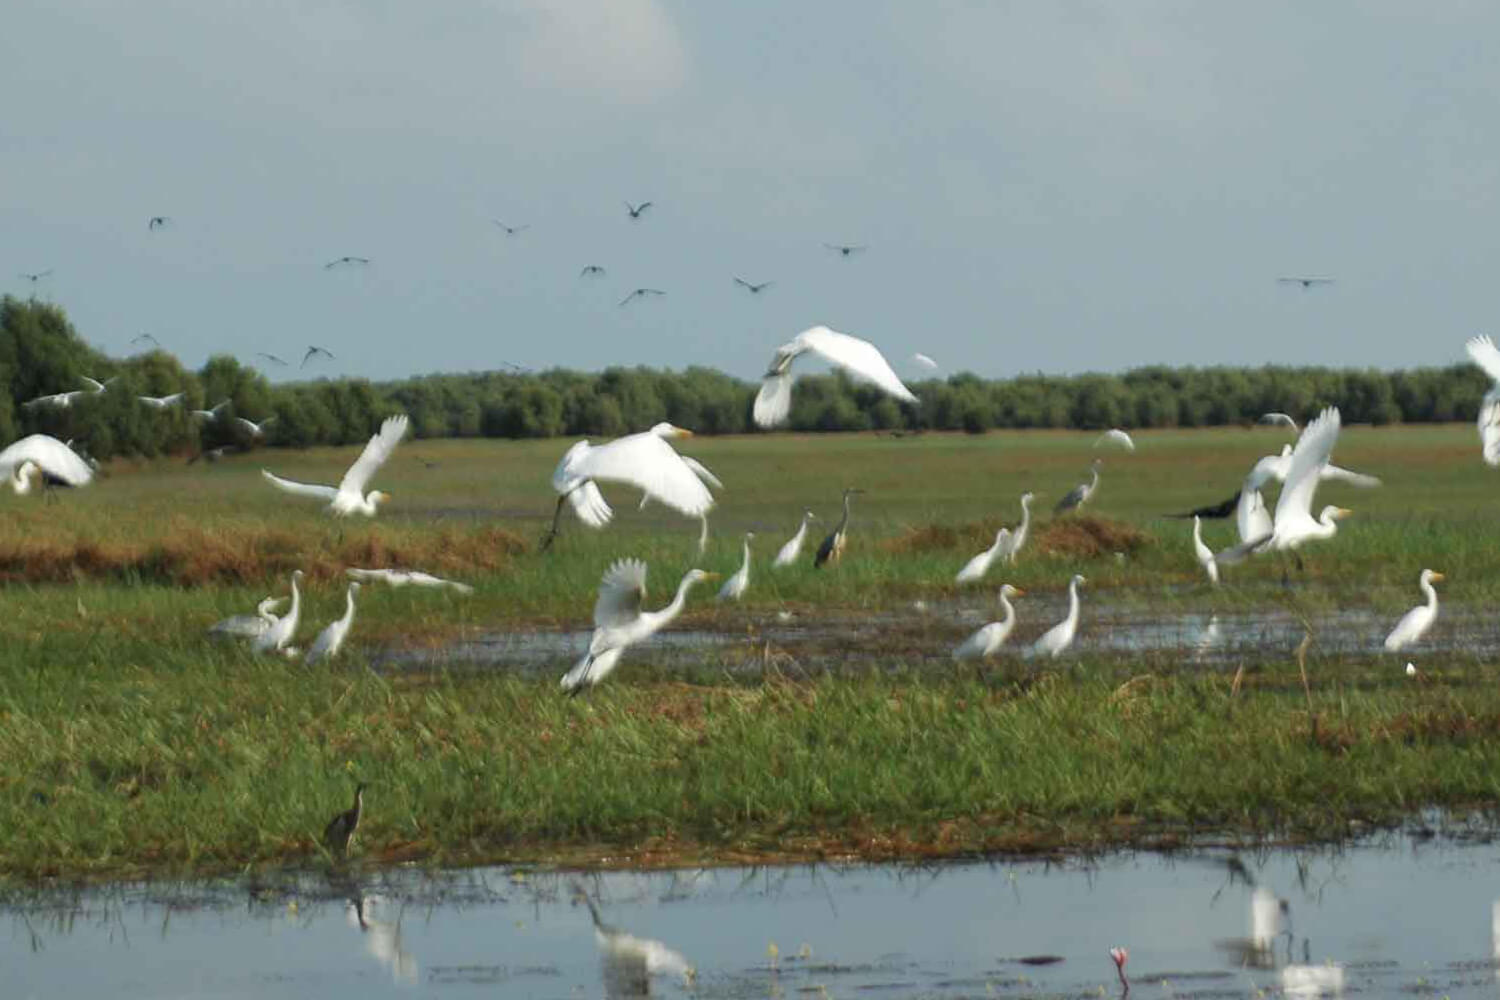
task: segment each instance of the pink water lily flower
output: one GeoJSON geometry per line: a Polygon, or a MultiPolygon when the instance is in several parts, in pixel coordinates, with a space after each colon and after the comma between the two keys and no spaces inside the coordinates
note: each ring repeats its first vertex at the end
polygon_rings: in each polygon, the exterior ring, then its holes
{"type": "Polygon", "coordinates": [[[1128,961],[1128,950],[1122,946],[1115,946],[1110,949],[1109,953],[1116,966],[1118,975],[1124,989],[1128,993],[1129,987],[1125,972],[1125,968],[1128,961]]]}

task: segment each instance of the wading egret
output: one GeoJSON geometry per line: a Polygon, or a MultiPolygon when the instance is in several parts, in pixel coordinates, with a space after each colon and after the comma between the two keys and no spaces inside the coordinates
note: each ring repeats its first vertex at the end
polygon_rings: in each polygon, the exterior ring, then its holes
{"type": "Polygon", "coordinates": [[[695,568],[684,575],[671,602],[659,611],[645,611],[640,607],[645,596],[647,565],[637,558],[616,561],[605,573],[600,584],[594,610],[595,627],[588,652],[562,678],[560,684],[564,691],[575,693],[602,681],[616,665],[619,657],[626,648],[647,638],[674,620],[684,608],[688,592],[695,584],[718,577],[695,568]]]}
{"type": "Polygon", "coordinates": [[[1466,349],[1472,361],[1485,371],[1495,383],[1486,393],[1482,400],[1478,414],[1477,427],[1481,441],[1484,461],[1491,466],[1500,466],[1500,351],[1488,335],[1479,335],[1466,342],[1466,349]]]}
{"type": "Polygon", "coordinates": [[[300,614],[300,593],[298,585],[304,575],[302,570],[298,569],[291,574],[291,603],[288,613],[254,640],[252,648],[255,652],[283,651],[296,632],[300,614]]]}
{"type": "Polygon", "coordinates": [[[997,557],[1005,553],[1009,545],[1011,534],[1009,529],[1002,527],[997,531],[994,542],[990,548],[974,556],[963,566],[956,576],[955,581],[959,584],[981,580],[997,557]]]}
{"type": "Polygon", "coordinates": [[[1402,617],[1384,641],[1384,648],[1388,651],[1397,651],[1418,641],[1434,622],[1438,611],[1438,597],[1432,584],[1444,579],[1444,574],[1430,569],[1422,569],[1419,579],[1419,587],[1426,597],[1426,603],[1412,608],[1402,617]]]}
{"type": "Polygon", "coordinates": [[[92,480],[94,473],[88,462],[61,441],[46,434],[33,434],[19,440],[0,451],[0,477],[8,478],[15,493],[23,495],[31,491],[33,473],[40,471],[45,483],[76,487],[84,486],[92,480]]]}
{"type": "Polygon", "coordinates": [[[1107,442],[1118,444],[1132,452],[1136,450],[1134,442],[1130,435],[1121,428],[1113,428],[1099,435],[1094,444],[1095,449],[1107,442]]]}
{"type": "Polygon", "coordinates": [[[323,836],[324,843],[332,853],[342,855],[346,854],[353,841],[362,817],[362,805],[363,793],[367,786],[363,781],[356,785],[353,803],[350,809],[338,813],[326,825],[323,836]]]}
{"type": "Polygon", "coordinates": [[[1031,516],[1030,506],[1034,496],[1030,491],[1021,495],[1020,502],[1022,510],[1022,518],[1018,526],[1012,533],[1006,549],[1003,553],[1007,564],[1014,564],[1018,555],[1028,538],[1031,516]]]}
{"type": "Polygon", "coordinates": [[[377,433],[373,435],[361,454],[345,474],[338,487],[297,482],[281,478],[264,469],[261,474],[272,484],[285,492],[327,500],[330,512],[336,516],[345,516],[356,513],[374,516],[380,503],[389,498],[389,494],[378,490],[363,495],[364,488],[388,458],[407,431],[409,422],[405,414],[385,419],[377,433]]]}
{"type": "Polygon", "coordinates": [[[395,569],[374,569],[348,568],[345,573],[353,579],[369,582],[383,582],[395,588],[409,585],[428,588],[450,588],[462,594],[472,594],[474,590],[472,586],[459,582],[437,577],[422,571],[395,569]]]}
{"type": "Polygon", "coordinates": [[[1078,587],[1086,582],[1084,576],[1075,574],[1071,579],[1068,587],[1069,599],[1069,610],[1065,619],[1050,629],[1036,640],[1030,648],[1028,655],[1056,658],[1068,649],[1074,641],[1079,618],[1080,606],[1078,587]]]}
{"type": "Polygon", "coordinates": [[[782,567],[794,563],[800,553],[807,534],[809,522],[817,517],[810,509],[805,511],[798,529],[792,538],[781,547],[773,563],[773,567],[782,567]]]}
{"type": "Polygon", "coordinates": [[[747,589],[750,578],[750,566],[751,562],[750,543],[755,536],[754,532],[748,532],[744,535],[743,544],[743,562],[741,568],[727,579],[717,594],[717,600],[739,600],[747,589]]]}
{"type": "Polygon", "coordinates": [[[358,582],[349,582],[346,592],[346,610],[342,617],[329,624],[321,631],[308,651],[306,658],[307,663],[312,664],[324,659],[331,659],[338,654],[351,628],[355,610],[355,596],[362,585],[358,582]]]}
{"type": "Polygon", "coordinates": [[[1003,611],[1002,620],[984,625],[953,650],[952,656],[956,660],[985,658],[996,652],[1009,636],[1015,624],[1015,612],[1009,598],[1025,595],[1024,591],[1007,583],[999,589],[998,599],[1003,611]]]}
{"type": "Polygon", "coordinates": [[[284,602],[287,598],[267,597],[257,605],[256,613],[235,615],[220,621],[209,628],[209,634],[217,637],[234,638],[257,638],[277,623],[278,617],[273,613],[276,606],[284,602]]]}
{"type": "Polygon", "coordinates": [[[792,386],[796,376],[790,370],[795,360],[801,355],[810,353],[844,370],[854,378],[868,382],[890,395],[905,402],[917,403],[918,399],[900,380],[878,349],[867,341],[820,326],[804,331],[777,349],[753,405],[753,418],[760,427],[769,428],[784,423],[790,411],[792,386]]]}
{"type": "Polygon", "coordinates": [[[1095,459],[1092,464],[1091,469],[1092,478],[1090,482],[1079,484],[1067,493],[1057,504],[1054,508],[1054,514],[1061,514],[1079,508],[1091,499],[1099,484],[1099,467],[1102,463],[1102,459],[1095,459]]]}
{"type": "Polygon", "coordinates": [[[680,977],[685,985],[692,983],[696,972],[683,956],[659,941],[639,938],[603,922],[592,900],[579,888],[576,893],[583,898],[590,912],[600,956],[604,997],[609,998],[638,998],[652,996],[650,980],[653,975],[669,975],[680,977]]]}
{"type": "Polygon", "coordinates": [[[843,514],[837,526],[821,543],[815,555],[814,567],[821,567],[830,561],[838,562],[846,545],[846,532],[850,516],[850,500],[853,495],[863,493],[862,489],[846,488],[843,495],[843,514]]]}
{"type": "Polygon", "coordinates": [[[1197,516],[1193,517],[1193,544],[1196,557],[1213,584],[1217,585],[1219,581],[1218,567],[1212,550],[1203,542],[1201,532],[1201,519],[1197,516]]]}

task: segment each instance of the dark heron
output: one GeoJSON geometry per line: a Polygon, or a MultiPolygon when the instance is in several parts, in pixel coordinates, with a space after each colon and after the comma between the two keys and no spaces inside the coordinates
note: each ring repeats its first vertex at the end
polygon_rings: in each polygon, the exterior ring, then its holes
{"type": "Polygon", "coordinates": [[[371,263],[370,259],[358,256],[346,255],[328,262],[322,267],[325,269],[331,269],[337,266],[344,265],[367,265],[371,263]]]}
{"type": "Polygon", "coordinates": [[[824,243],[824,247],[837,252],[842,256],[847,258],[856,253],[861,252],[868,248],[862,245],[844,245],[840,244],[824,243]]]}
{"type": "Polygon", "coordinates": [[[756,295],[772,285],[775,282],[767,281],[757,284],[746,281],[735,275],[734,280],[736,284],[748,290],[752,295],[756,295]]]}
{"type": "Polygon", "coordinates": [[[166,216],[152,216],[148,221],[148,230],[152,231],[166,226],[171,222],[171,218],[166,216]]]}
{"type": "Polygon", "coordinates": [[[835,529],[822,541],[815,555],[814,566],[821,567],[831,561],[836,562],[840,559],[846,543],[846,531],[850,516],[850,500],[853,495],[864,493],[862,489],[846,488],[843,495],[843,514],[835,529]]]}
{"type": "Polygon", "coordinates": [[[638,205],[633,205],[627,201],[625,205],[631,219],[639,219],[644,211],[652,207],[653,203],[649,200],[643,202],[638,205]]]}
{"type": "Polygon", "coordinates": [[[336,815],[327,824],[323,836],[324,843],[330,851],[340,855],[346,855],[361,820],[363,793],[367,786],[365,782],[361,782],[356,787],[353,804],[351,808],[336,815]]]}
{"type": "Polygon", "coordinates": [[[328,358],[330,360],[336,360],[335,356],[330,351],[314,345],[309,347],[305,354],[299,367],[304,367],[310,359],[320,356],[328,358]]]}
{"type": "Polygon", "coordinates": [[[648,296],[663,296],[666,294],[663,290],[642,287],[634,290],[617,304],[622,307],[639,298],[643,299],[648,296]]]}
{"type": "Polygon", "coordinates": [[[1090,499],[1097,488],[1099,481],[1099,467],[1102,463],[1102,459],[1095,459],[1091,467],[1092,480],[1087,483],[1082,483],[1070,490],[1058,503],[1054,509],[1054,514],[1061,514],[1079,508],[1090,499]]]}

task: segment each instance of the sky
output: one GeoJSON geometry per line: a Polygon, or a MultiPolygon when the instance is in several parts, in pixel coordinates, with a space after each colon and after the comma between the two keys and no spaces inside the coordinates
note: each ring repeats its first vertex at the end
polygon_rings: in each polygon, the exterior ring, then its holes
{"type": "Polygon", "coordinates": [[[762,373],[776,345],[819,322],[877,343],[901,374],[920,377],[912,353],[930,354],[946,373],[1115,372],[1143,365],[1296,364],[1391,368],[1458,363],[1466,337],[1495,329],[1500,217],[1500,5],[1483,2],[1263,2],[801,3],[711,4],[664,0],[146,0],[8,0],[0,43],[0,290],[59,303],[88,341],[116,356],[147,331],[190,366],[228,352],[280,379],[316,375],[388,378],[504,367],[710,366],[751,381],[762,373]],[[1336,279],[1308,290],[1276,279],[1302,274],[1336,279]],[[295,367],[310,343],[338,357],[295,367]],[[637,286],[668,294],[617,305],[637,286]],[[323,266],[345,254],[370,258],[370,265],[323,266]],[[262,350],[292,361],[284,370],[254,356],[262,350]],[[757,296],[733,283],[774,281],[757,296]],[[846,258],[825,243],[867,247],[846,258]],[[634,221],[624,204],[654,202],[634,221]]]}

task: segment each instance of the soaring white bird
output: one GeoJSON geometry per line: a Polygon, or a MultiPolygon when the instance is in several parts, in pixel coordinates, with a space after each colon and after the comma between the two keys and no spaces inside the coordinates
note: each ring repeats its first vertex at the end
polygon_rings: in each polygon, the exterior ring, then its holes
{"type": "Polygon", "coordinates": [[[257,638],[277,623],[278,617],[273,613],[275,607],[287,599],[268,596],[258,604],[255,614],[239,614],[219,621],[209,628],[209,634],[217,637],[230,638],[257,638]]]}
{"type": "Polygon", "coordinates": [[[1074,641],[1079,618],[1080,606],[1078,587],[1086,582],[1084,576],[1075,574],[1071,579],[1069,585],[1069,610],[1065,619],[1054,626],[1036,640],[1030,648],[1028,655],[1056,658],[1068,649],[1074,641]]]}
{"type": "Polygon", "coordinates": [[[346,592],[346,611],[342,617],[332,622],[321,631],[308,651],[305,662],[311,664],[326,658],[333,658],[338,654],[350,630],[354,616],[355,606],[355,596],[360,588],[360,582],[349,582],[346,592]]]}
{"type": "Polygon", "coordinates": [[[1201,532],[1201,519],[1195,515],[1193,519],[1193,541],[1196,558],[1203,567],[1211,582],[1217,586],[1219,580],[1219,572],[1213,551],[1203,542],[1201,532]]]}
{"type": "Polygon", "coordinates": [[[739,600],[748,587],[750,576],[751,555],[750,550],[750,542],[755,536],[754,532],[748,532],[744,534],[743,545],[743,562],[741,567],[725,581],[717,595],[717,600],[739,600]]]}
{"type": "Polygon", "coordinates": [[[754,402],[753,413],[755,422],[765,429],[784,423],[790,411],[792,386],[796,376],[790,372],[793,362],[804,353],[810,353],[844,370],[857,379],[869,382],[890,395],[905,402],[917,403],[918,399],[900,380],[878,349],[867,341],[820,326],[805,330],[787,343],[778,347],[754,402]]]}
{"type": "Polygon", "coordinates": [[[372,491],[366,496],[363,491],[378,469],[389,457],[408,429],[408,417],[403,414],[385,419],[377,433],[373,435],[361,454],[344,475],[338,487],[297,482],[281,478],[264,469],[261,474],[277,488],[290,493],[327,500],[329,509],[336,517],[356,513],[373,516],[381,502],[389,498],[389,494],[378,490],[372,491]]]}
{"type": "Polygon", "coordinates": [[[213,407],[208,409],[194,409],[190,411],[191,415],[199,420],[211,421],[216,419],[219,411],[230,403],[230,400],[226,399],[220,402],[213,407]]]}
{"type": "Polygon", "coordinates": [[[805,541],[810,521],[816,519],[816,515],[809,509],[805,511],[798,529],[791,539],[782,546],[773,562],[773,567],[781,567],[793,564],[799,555],[805,541]]]}
{"type": "Polygon", "coordinates": [[[257,423],[242,417],[234,417],[234,424],[249,434],[252,439],[264,438],[266,427],[276,420],[276,416],[272,415],[257,423]]]}
{"type": "Polygon", "coordinates": [[[996,652],[1009,636],[1015,624],[1015,612],[1009,598],[1025,595],[1024,591],[1007,583],[1000,588],[998,599],[1003,611],[1002,620],[984,625],[953,650],[952,657],[957,660],[985,658],[996,652]]]}
{"type": "Polygon", "coordinates": [[[588,651],[560,681],[563,690],[573,693],[601,682],[615,666],[621,653],[628,647],[645,639],[670,623],[683,610],[689,591],[695,584],[718,576],[695,568],[684,575],[671,602],[659,611],[643,611],[641,605],[645,595],[647,565],[638,559],[622,559],[610,566],[602,577],[594,610],[595,627],[588,651]]]}
{"type": "Polygon", "coordinates": [[[1099,435],[1094,444],[1095,449],[1107,442],[1119,444],[1129,451],[1133,452],[1136,444],[1127,432],[1119,428],[1113,428],[1099,435]]]}
{"type": "Polygon", "coordinates": [[[1384,648],[1388,651],[1397,651],[1418,641],[1434,622],[1438,611],[1438,598],[1432,583],[1444,580],[1444,574],[1430,569],[1422,569],[1419,579],[1419,586],[1426,597],[1426,603],[1412,608],[1403,616],[1384,641],[1384,648]]]}
{"type": "Polygon", "coordinates": [[[928,355],[919,352],[912,355],[912,360],[918,365],[928,370],[936,370],[940,367],[936,361],[928,355]]]}
{"type": "Polygon", "coordinates": [[[1014,564],[1018,555],[1028,538],[1031,516],[1031,503],[1034,497],[1033,493],[1028,491],[1021,496],[1020,503],[1022,510],[1022,518],[1016,529],[1012,533],[1007,548],[1004,553],[1005,559],[1008,564],[1014,564]]]}
{"type": "Polygon", "coordinates": [[[45,483],[80,487],[90,482],[94,473],[88,462],[61,441],[46,434],[33,434],[19,440],[0,451],[0,477],[8,477],[15,494],[25,494],[31,491],[33,473],[40,470],[45,483]]]}
{"type": "Polygon", "coordinates": [[[1265,413],[1258,418],[1257,422],[1261,424],[1287,426],[1294,431],[1298,431],[1298,425],[1294,418],[1283,412],[1274,411],[1265,413]]]}
{"type": "Polygon", "coordinates": [[[1076,486],[1065,495],[1054,508],[1054,514],[1060,514],[1078,508],[1091,499],[1099,484],[1099,467],[1102,463],[1102,459],[1095,458],[1091,466],[1092,478],[1090,482],[1080,484],[1076,486]]]}
{"type": "Polygon", "coordinates": [[[347,568],[346,573],[349,577],[366,582],[379,581],[396,588],[409,585],[428,588],[450,588],[464,595],[473,594],[474,588],[467,584],[442,578],[417,570],[347,568]]]}
{"type": "Polygon", "coordinates": [[[279,652],[285,650],[296,631],[300,616],[300,594],[298,583],[303,577],[303,570],[297,569],[291,575],[291,605],[286,615],[278,619],[276,623],[255,639],[252,648],[255,652],[279,652]]]}
{"type": "Polygon", "coordinates": [[[1481,441],[1484,461],[1491,466],[1500,466],[1500,351],[1488,335],[1472,337],[1466,344],[1466,349],[1471,359],[1485,371],[1495,383],[1486,393],[1481,402],[1478,415],[1477,426],[1481,441]]]}
{"type": "Polygon", "coordinates": [[[138,400],[150,407],[157,410],[164,410],[182,400],[185,394],[181,391],[170,395],[161,397],[143,396],[137,396],[138,400]]]}
{"type": "Polygon", "coordinates": [[[997,557],[1002,556],[1009,547],[1011,534],[1009,529],[1002,527],[997,531],[994,542],[990,548],[972,557],[956,575],[955,581],[961,584],[981,580],[997,557]]]}

